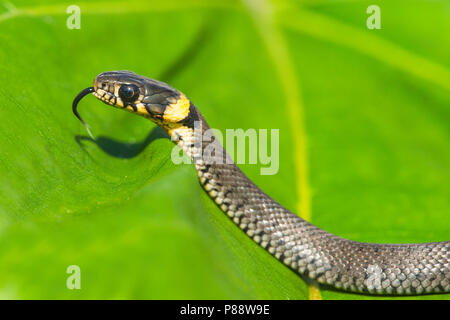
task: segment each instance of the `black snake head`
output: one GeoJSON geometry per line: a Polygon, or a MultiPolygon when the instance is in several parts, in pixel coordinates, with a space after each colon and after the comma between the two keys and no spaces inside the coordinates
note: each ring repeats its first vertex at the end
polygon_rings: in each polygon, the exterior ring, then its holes
{"type": "Polygon", "coordinates": [[[153,120],[161,121],[168,123],[179,122],[188,116],[190,103],[189,101],[182,93],[165,83],[142,76],[129,71],[112,71],[99,74],[94,81],[94,90],[93,95],[105,103],[144,116],[153,120]]]}
{"type": "Polygon", "coordinates": [[[184,94],[173,88],[166,83],[138,75],[130,71],[123,70],[100,73],[94,80],[94,86],[85,89],[77,95],[73,102],[73,111],[80,120],[86,126],[77,111],[78,102],[88,93],[92,93],[97,98],[107,104],[146,117],[166,129],[173,127],[187,119],[190,113],[191,104],[184,94]]]}

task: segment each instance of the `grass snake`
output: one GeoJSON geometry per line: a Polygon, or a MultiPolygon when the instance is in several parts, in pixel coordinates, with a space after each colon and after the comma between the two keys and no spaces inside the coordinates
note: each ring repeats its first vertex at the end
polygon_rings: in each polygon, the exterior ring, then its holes
{"type": "Polygon", "coordinates": [[[374,294],[417,294],[450,292],[450,241],[412,244],[380,244],[356,242],[336,236],[317,227],[289,211],[265,193],[248,178],[230,158],[218,140],[213,138],[205,142],[204,133],[210,128],[201,113],[184,94],[165,83],[142,76],[129,71],[112,71],[99,74],[94,81],[94,86],[83,90],[73,101],[73,112],[85,124],[77,111],[78,102],[86,95],[91,93],[106,104],[127,110],[151,120],[164,129],[175,143],[191,157],[198,173],[200,183],[210,197],[228,217],[253,240],[279,260],[300,275],[340,290],[374,294]],[[213,154],[205,152],[207,148],[219,150],[213,154]]]}

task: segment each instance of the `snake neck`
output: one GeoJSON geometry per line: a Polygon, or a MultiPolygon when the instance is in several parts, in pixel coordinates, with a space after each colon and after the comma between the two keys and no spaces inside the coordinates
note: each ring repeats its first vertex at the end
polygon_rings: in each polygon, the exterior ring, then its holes
{"type": "Polygon", "coordinates": [[[156,123],[159,125],[170,135],[172,141],[180,147],[193,161],[197,169],[198,170],[204,166],[212,168],[220,164],[227,164],[237,168],[236,164],[227,153],[221,143],[217,138],[203,116],[195,106],[191,103],[188,117],[182,121],[175,123],[156,123]]]}
{"type": "MultiPolygon", "coordinates": [[[[214,202],[242,229],[246,232],[249,223],[256,222],[258,215],[254,215],[255,209],[251,205],[254,200],[254,195],[256,194],[279,207],[285,209],[262,191],[243,173],[231,158],[215,135],[203,116],[197,108],[191,103],[191,109],[188,118],[175,126],[165,128],[171,138],[192,160],[197,171],[200,183],[203,188],[214,202]]],[[[259,233],[260,229],[258,232],[248,232],[251,234],[259,233]]]]}

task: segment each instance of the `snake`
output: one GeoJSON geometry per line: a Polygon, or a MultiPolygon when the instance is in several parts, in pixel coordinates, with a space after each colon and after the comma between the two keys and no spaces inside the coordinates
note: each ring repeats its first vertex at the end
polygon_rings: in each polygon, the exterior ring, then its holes
{"type": "Polygon", "coordinates": [[[122,109],[149,119],[165,130],[175,144],[179,146],[192,161],[198,174],[200,184],[214,202],[244,233],[281,262],[303,278],[335,290],[378,295],[414,295],[450,292],[450,241],[425,243],[391,244],[384,244],[357,242],[334,235],[310,223],[284,207],[259,188],[232,160],[219,141],[213,134],[205,135],[211,128],[197,107],[180,91],[163,82],[139,75],[130,71],[121,70],[101,73],[95,77],[93,86],[83,90],[74,99],[72,107],[74,113],[86,127],[77,110],[78,103],[85,96],[91,93],[97,98],[108,105],[122,109]]]}

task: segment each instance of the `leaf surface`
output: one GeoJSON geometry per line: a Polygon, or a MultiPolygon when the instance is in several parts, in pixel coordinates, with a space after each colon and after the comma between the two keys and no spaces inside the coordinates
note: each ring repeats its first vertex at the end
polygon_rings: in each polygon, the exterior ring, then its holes
{"type": "MultiPolygon", "coordinates": [[[[308,288],[302,280],[250,240],[212,202],[200,188],[193,166],[172,164],[170,154],[174,144],[149,121],[109,107],[90,97],[84,98],[78,108],[97,139],[92,142],[69,108],[76,93],[89,86],[99,72],[125,69],[167,82],[186,94],[216,129],[280,129],[279,173],[271,176],[260,176],[260,165],[240,165],[250,178],[275,199],[294,212],[299,208],[296,154],[293,145],[292,115],[276,62],[248,7],[233,1],[175,1],[163,2],[126,1],[81,3],[81,30],[66,29],[68,1],[15,1],[0,11],[0,116],[2,120],[0,132],[0,298],[55,299],[308,299],[308,288]],[[67,269],[71,265],[81,266],[81,290],[66,289],[67,269]]],[[[275,26],[283,39],[301,95],[307,144],[312,222],[326,230],[357,241],[376,242],[424,242],[449,240],[449,95],[444,80],[450,64],[443,52],[421,27],[439,35],[448,23],[439,12],[449,5],[419,1],[408,7],[405,1],[383,1],[383,30],[365,30],[365,1],[331,4],[326,1],[308,1],[305,5],[277,3],[275,26]],[[362,40],[371,44],[375,33],[380,50],[393,50],[384,44],[390,43],[437,66],[436,73],[405,69],[401,54],[387,61],[364,52],[362,40]],[[359,32],[358,46],[323,31],[323,23],[331,22],[349,32],[359,32]],[[434,23],[412,25],[402,14],[416,15],[420,13],[434,18],[434,23]],[[306,27],[300,17],[313,19],[306,27]]],[[[323,298],[340,299],[374,298],[321,289],[323,298]]],[[[414,297],[448,299],[449,295],[414,297]]]]}

